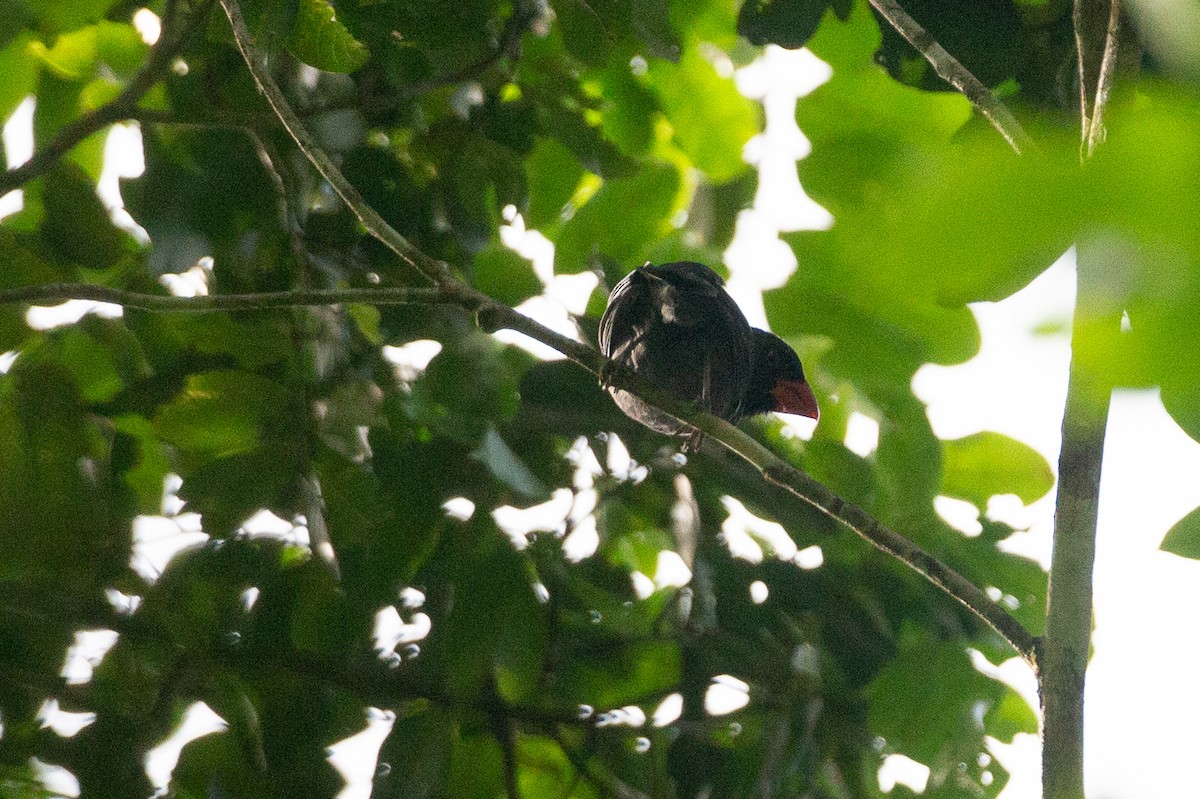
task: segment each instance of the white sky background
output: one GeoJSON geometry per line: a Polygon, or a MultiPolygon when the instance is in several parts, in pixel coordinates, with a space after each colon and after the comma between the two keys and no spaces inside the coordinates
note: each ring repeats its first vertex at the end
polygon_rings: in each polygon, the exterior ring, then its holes
{"type": "MultiPolygon", "coordinates": [[[[1200,446],[1185,436],[1165,413],[1155,392],[1118,392],[1114,398],[1106,447],[1097,560],[1095,654],[1088,672],[1086,770],[1090,799],[1197,796],[1196,752],[1200,751],[1200,695],[1194,678],[1200,658],[1200,627],[1190,620],[1200,601],[1200,563],[1158,552],[1158,545],[1169,526],[1200,502],[1200,446]]],[[[1056,467],[1069,352],[1066,334],[1035,336],[1032,329],[1049,320],[1068,323],[1074,290],[1074,263],[1069,254],[1024,290],[1004,301],[973,306],[983,334],[982,352],[969,363],[955,367],[925,366],[914,379],[914,390],[927,404],[935,431],[942,437],[957,437],[982,430],[997,430],[1032,445],[1056,467]]],[[[764,101],[768,130],[747,146],[746,158],[761,170],[756,208],[743,213],[725,261],[733,273],[728,287],[755,325],[766,326],[760,291],[781,285],[797,266],[793,252],[776,237],[780,231],[826,227],[834,221],[802,192],[792,163],[808,154],[809,144],[794,123],[794,102],[828,78],[829,68],[805,50],[790,52],[771,47],[758,62],[738,72],[738,84],[747,95],[764,101]]],[[[1013,548],[1048,563],[1053,509],[1052,495],[1025,509],[1012,497],[995,499],[989,511],[998,518],[1029,530],[1015,539],[1013,548]]],[[[993,751],[1013,775],[1001,799],[1035,799],[1040,796],[1040,747],[1035,736],[1020,736],[1014,746],[996,746],[993,751]]],[[[579,312],[577,294],[592,287],[555,278],[547,295],[524,310],[562,325],[566,309],[579,312]]],[[[117,128],[109,154],[121,174],[140,172],[140,140],[134,130],[117,128]]],[[[29,105],[25,105],[4,129],[11,166],[28,157],[29,105]]],[[[1015,657],[1001,671],[1033,702],[1032,675],[1015,657]]],[[[921,769],[891,760],[883,780],[921,783],[921,769]]],[[[852,427],[852,450],[871,449],[873,426],[861,420],[852,427]]],[[[538,272],[550,282],[550,255],[543,246],[537,257],[538,272]]],[[[16,192],[0,201],[0,216],[16,208],[16,192]]],[[[105,201],[114,206],[115,179],[106,175],[105,201]]],[[[807,438],[813,423],[801,419],[797,430],[807,438]]],[[[363,797],[370,784],[359,782],[352,794],[363,797]]]]}

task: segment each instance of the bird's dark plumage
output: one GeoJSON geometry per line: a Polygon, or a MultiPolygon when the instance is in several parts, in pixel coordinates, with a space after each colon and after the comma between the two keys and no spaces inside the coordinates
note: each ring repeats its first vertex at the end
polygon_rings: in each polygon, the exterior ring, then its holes
{"type": "MultiPolygon", "coordinates": [[[[755,414],[780,411],[817,418],[818,409],[798,358],[786,343],[770,333],[750,327],[743,314],[724,289],[722,279],[707,266],[689,261],[653,266],[647,265],[634,270],[613,289],[600,324],[599,335],[602,354],[632,369],[650,383],[731,422],[755,414]]],[[[652,429],[669,434],[689,432],[682,424],[621,389],[609,388],[617,404],[627,415],[652,429]]]]}

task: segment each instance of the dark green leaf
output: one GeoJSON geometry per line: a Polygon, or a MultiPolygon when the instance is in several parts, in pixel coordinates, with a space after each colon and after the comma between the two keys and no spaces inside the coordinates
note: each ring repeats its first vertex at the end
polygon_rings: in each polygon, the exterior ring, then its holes
{"type": "Polygon", "coordinates": [[[529,190],[529,206],[524,216],[529,228],[541,228],[558,221],[564,207],[574,194],[585,172],[571,152],[556,139],[541,138],[525,163],[529,190]]]}
{"type": "Polygon", "coordinates": [[[871,730],[886,740],[889,747],[922,763],[931,764],[939,760],[945,750],[962,748],[971,739],[981,746],[983,729],[971,715],[970,706],[962,703],[964,697],[1001,693],[991,687],[995,684],[974,669],[960,645],[948,642],[915,648],[884,667],[868,688],[871,730]]]}
{"type": "Polygon", "coordinates": [[[473,282],[476,288],[494,299],[511,306],[517,305],[530,297],[541,293],[544,287],[535,273],[529,260],[503,245],[493,243],[476,255],[473,267],[473,282]]]}
{"type": "Polygon", "coordinates": [[[830,5],[830,0],[744,0],[738,18],[738,32],[756,45],[775,44],[791,49],[803,47],[813,35],[830,5]]]}

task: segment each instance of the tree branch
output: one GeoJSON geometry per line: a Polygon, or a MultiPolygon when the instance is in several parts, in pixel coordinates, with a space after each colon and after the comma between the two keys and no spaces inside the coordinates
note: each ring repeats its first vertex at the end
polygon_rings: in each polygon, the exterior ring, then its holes
{"type": "Polygon", "coordinates": [[[203,313],[231,311],[255,311],[268,309],[362,303],[376,305],[437,304],[464,304],[453,293],[432,287],[380,287],[367,289],[299,290],[186,297],[151,294],[88,284],[54,283],[0,290],[0,304],[24,303],[34,305],[45,305],[72,300],[87,300],[116,304],[127,308],[151,312],[203,313]]]}
{"type": "Polygon", "coordinates": [[[911,45],[931,64],[937,74],[968,98],[974,107],[1005,139],[1017,153],[1035,146],[1034,141],[1002,102],[997,99],[988,88],[937,42],[933,37],[894,0],[870,0],[872,7],[911,45]]]}
{"type": "Polygon", "coordinates": [[[824,486],[780,459],[749,435],[717,417],[697,411],[694,406],[648,384],[633,373],[605,359],[590,346],[568,338],[453,279],[437,287],[349,289],[344,290],[279,292],[187,298],[158,296],[79,284],[53,284],[0,291],[0,303],[42,300],[89,299],[115,303],[148,311],[185,311],[202,312],[259,309],[342,303],[391,305],[421,303],[451,304],[475,313],[481,327],[491,333],[500,329],[515,330],[553,348],[596,375],[603,373],[612,386],[629,391],[696,429],[756,467],[765,478],[844,525],[880,550],[900,560],[988,624],[1027,661],[1034,664],[1035,639],[1013,616],[987,597],[981,589],[900,534],[881,524],[864,510],[844,500],[824,486]]]}
{"type": "Polygon", "coordinates": [[[1102,54],[1096,71],[1094,97],[1090,112],[1087,106],[1088,86],[1084,72],[1084,50],[1081,44],[1081,26],[1078,16],[1081,12],[1082,0],[1077,0],[1075,10],[1077,26],[1076,35],[1081,73],[1081,99],[1083,106],[1081,150],[1089,157],[1094,154],[1096,147],[1104,140],[1106,132],[1103,123],[1104,112],[1108,102],[1117,58],[1120,28],[1120,0],[1110,0],[1102,54]]]}
{"type": "Polygon", "coordinates": [[[186,26],[176,31],[176,21],[180,14],[180,0],[168,0],[163,14],[160,38],[153,48],[145,64],[114,100],[75,120],[63,127],[48,145],[36,151],[27,162],[0,175],[0,197],[52,169],[64,155],[85,139],[108,126],[129,118],[136,113],[139,101],[159,80],[169,67],[191,29],[191,23],[203,19],[212,4],[212,0],[201,5],[186,26]]]}
{"type": "Polygon", "coordinates": [[[1045,799],[1083,799],[1083,708],[1085,673],[1089,658],[1092,623],[1093,571],[1102,458],[1112,385],[1098,359],[1112,352],[1112,339],[1119,329],[1119,314],[1104,308],[1096,293],[1103,291],[1103,270],[1092,263],[1094,256],[1103,257],[1097,250],[1080,248],[1068,394],[1064,413],[1046,630],[1038,651],[1039,681],[1043,707],[1043,786],[1045,799]],[[1108,319],[1099,329],[1104,340],[1095,340],[1097,319],[1108,319]]]}

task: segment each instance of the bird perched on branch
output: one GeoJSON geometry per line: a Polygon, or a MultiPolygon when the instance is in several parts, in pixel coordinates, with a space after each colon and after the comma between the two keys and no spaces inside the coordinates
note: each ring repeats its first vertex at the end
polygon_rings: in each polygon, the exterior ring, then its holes
{"type": "MultiPolygon", "coordinates": [[[[744,417],[776,411],[818,419],[818,406],[799,359],[786,342],[771,333],[751,327],[723,286],[723,279],[707,266],[692,261],[640,266],[619,282],[610,295],[599,329],[600,349],[605,356],[631,369],[649,383],[732,423],[744,417]]],[[[693,429],[620,388],[608,388],[623,413],[653,430],[672,435],[696,433],[693,429]]]]}

